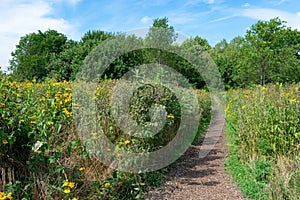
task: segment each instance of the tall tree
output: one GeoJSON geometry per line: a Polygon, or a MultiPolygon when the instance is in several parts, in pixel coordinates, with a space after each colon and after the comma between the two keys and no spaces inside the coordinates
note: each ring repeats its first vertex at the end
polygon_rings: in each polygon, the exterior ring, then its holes
{"type": "Polygon", "coordinates": [[[163,47],[171,45],[176,39],[177,38],[177,34],[175,32],[174,27],[169,25],[168,22],[168,18],[166,17],[162,18],[160,18],[154,19],[153,24],[150,28],[145,40],[146,43],[154,45],[159,47],[163,47]]]}
{"type": "Polygon", "coordinates": [[[296,51],[300,42],[300,32],[296,30],[292,30],[289,26],[288,29],[285,24],[287,22],[281,21],[278,17],[269,21],[259,21],[248,30],[245,38],[247,42],[248,46],[249,53],[248,55],[251,59],[247,62],[248,66],[253,68],[258,73],[256,78],[252,80],[255,83],[259,83],[263,85],[269,82],[280,81],[280,82],[287,81],[299,81],[299,76],[297,77],[294,76],[295,73],[299,75],[300,71],[300,67],[295,54],[296,51]]]}
{"type": "Polygon", "coordinates": [[[58,54],[52,54],[51,60],[50,65],[51,63],[51,72],[50,76],[60,81],[63,80],[74,80],[76,77],[78,71],[82,65],[84,60],[90,52],[105,40],[113,37],[113,34],[98,30],[88,31],[88,32],[84,34],[80,41],[78,42],[72,40],[68,40],[63,47],[63,51],[58,54]]]}
{"type": "Polygon", "coordinates": [[[66,36],[54,30],[50,30],[43,32],[39,31],[36,33],[31,33],[26,35],[20,39],[19,43],[16,47],[16,50],[12,54],[12,60],[10,60],[10,66],[9,70],[13,70],[13,74],[17,79],[24,80],[28,79],[29,80],[33,79],[34,77],[38,79],[42,79],[47,76],[50,70],[49,70],[48,66],[50,59],[51,54],[59,54],[63,49],[63,47],[67,40],[66,36]]]}
{"type": "Polygon", "coordinates": [[[286,27],[285,22],[280,20],[278,17],[269,21],[259,21],[250,28],[244,37],[236,37],[229,43],[222,41],[215,46],[212,54],[216,63],[218,66],[223,78],[223,80],[227,86],[227,88],[239,86],[245,86],[255,84],[260,84],[264,85],[271,82],[300,82],[300,59],[298,59],[297,54],[300,48],[300,32],[296,30],[292,30],[290,27],[286,27]]]}

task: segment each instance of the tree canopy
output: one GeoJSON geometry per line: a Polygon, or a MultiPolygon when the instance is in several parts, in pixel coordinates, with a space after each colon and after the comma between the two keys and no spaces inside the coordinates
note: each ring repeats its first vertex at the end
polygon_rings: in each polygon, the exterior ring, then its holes
{"type": "Polygon", "coordinates": [[[229,43],[224,40],[217,44],[214,48],[213,56],[222,74],[224,81],[228,87],[245,86],[253,84],[259,84],[264,85],[271,82],[300,82],[300,61],[297,55],[300,48],[300,31],[290,29],[292,28],[286,26],[286,22],[276,18],[269,21],[259,21],[250,28],[244,37],[236,37],[229,43]]]}
{"type": "Polygon", "coordinates": [[[83,35],[80,41],[76,41],[69,39],[64,35],[54,30],[50,30],[43,32],[39,31],[35,33],[31,33],[21,37],[16,49],[12,54],[12,58],[9,69],[13,71],[13,76],[18,80],[31,80],[35,78],[41,80],[47,77],[53,78],[59,81],[66,80],[74,80],[85,59],[91,52],[96,47],[104,41],[111,38],[124,37],[128,39],[129,44],[138,44],[145,47],[145,50],[134,51],[122,56],[111,63],[110,69],[106,71],[109,78],[118,78],[132,67],[147,63],[155,62],[173,66],[199,88],[205,85],[200,74],[196,72],[192,65],[185,60],[169,52],[162,51],[163,47],[177,48],[179,47],[184,51],[194,47],[193,51],[208,52],[214,60],[225,84],[226,88],[247,86],[254,84],[266,84],[272,82],[300,82],[300,32],[291,28],[286,26],[286,22],[276,18],[266,21],[259,21],[250,27],[243,37],[239,36],[228,42],[224,39],[213,47],[211,47],[207,40],[199,36],[192,37],[186,40],[181,44],[175,44],[177,36],[174,27],[169,24],[167,17],[154,19],[148,33],[144,39],[135,37],[101,31],[99,30],[89,31],[83,35]],[[161,49],[151,49],[152,46],[157,47],[162,47],[161,49]]]}

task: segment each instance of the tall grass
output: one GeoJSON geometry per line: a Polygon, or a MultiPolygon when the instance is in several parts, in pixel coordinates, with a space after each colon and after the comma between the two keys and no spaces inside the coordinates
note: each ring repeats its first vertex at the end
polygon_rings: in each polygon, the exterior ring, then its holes
{"type": "Polygon", "coordinates": [[[232,172],[241,187],[247,196],[254,199],[297,199],[300,195],[300,111],[300,83],[284,86],[281,84],[271,84],[264,87],[258,85],[254,88],[234,90],[228,92],[229,102],[226,109],[227,130],[226,131],[229,138],[229,144],[231,148],[231,152],[227,164],[228,169],[232,172]]]}

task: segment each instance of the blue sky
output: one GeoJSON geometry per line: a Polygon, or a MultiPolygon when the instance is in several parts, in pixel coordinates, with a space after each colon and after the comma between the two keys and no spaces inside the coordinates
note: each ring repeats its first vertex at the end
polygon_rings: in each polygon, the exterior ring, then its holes
{"type": "Polygon", "coordinates": [[[170,25],[174,26],[175,30],[184,35],[188,36],[200,36],[207,39],[212,46],[224,38],[229,40],[238,35],[243,36],[248,28],[259,20],[268,20],[275,17],[279,17],[288,22],[288,26],[300,30],[300,0],[264,0],[260,1],[240,0],[189,0],[185,1],[173,0],[1,0],[0,7],[0,66],[7,66],[10,58],[10,54],[15,48],[21,36],[39,30],[54,29],[68,36],[69,39],[79,40],[83,34],[90,30],[102,30],[110,32],[123,32],[141,28],[148,28],[156,17],[168,17],[170,25]]]}

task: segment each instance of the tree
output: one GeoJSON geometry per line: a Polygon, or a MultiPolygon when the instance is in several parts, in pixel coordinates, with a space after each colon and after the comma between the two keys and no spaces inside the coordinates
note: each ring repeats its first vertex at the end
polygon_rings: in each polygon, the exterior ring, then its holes
{"type": "Polygon", "coordinates": [[[227,88],[240,86],[242,87],[254,84],[260,84],[264,85],[271,82],[300,82],[300,61],[297,56],[297,52],[300,48],[300,32],[296,30],[292,30],[290,27],[286,27],[285,22],[280,20],[278,17],[269,21],[259,21],[249,29],[244,37],[235,37],[229,44],[224,40],[215,46],[212,52],[213,57],[222,75],[223,80],[227,88]]]}
{"type": "Polygon", "coordinates": [[[12,60],[10,60],[10,66],[9,70],[13,70],[13,76],[20,80],[30,80],[36,78],[40,80],[46,77],[49,73],[51,69],[47,68],[50,60],[51,54],[59,54],[63,49],[63,47],[67,40],[66,36],[54,30],[49,30],[45,32],[38,31],[37,33],[31,33],[24,36],[20,39],[19,43],[16,47],[16,50],[12,54],[12,60]]]}
{"type": "Polygon", "coordinates": [[[51,68],[50,77],[54,78],[59,81],[64,80],[74,80],[79,70],[82,65],[84,60],[90,52],[105,40],[113,37],[113,34],[98,30],[91,30],[84,34],[80,41],[78,42],[72,40],[68,40],[63,47],[63,51],[58,54],[53,53],[51,57],[51,63],[50,61],[51,68]]]}
{"type": "Polygon", "coordinates": [[[269,82],[286,82],[299,81],[299,77],[294,76],[295,72],[298,76],[300,73],[300,67],[296,57],[295,53],[300,42],[300,33],[296,30],[292,30],[289,26],[288,29],[285,25],[286,22],[282,21],[278,18],[276,18],[266,22],[262,21],[259,21],[248,30],[245,38],[248,44],[249,56],[251,62],[247,62],[249,67],[256,71],[258,76],[254,79],[253,78],[253,83],[259,83],[263,85],[269,82]]]}
{"type": "Polygon", "coordinates": [[[168,22],[168,18],[165,17],[160,19],[161,18],[154,19],[153,24],[150,28],[148,33],[145,39],[145,42],[150,45],[152,44],[153,45],[157,47],[163,47],[171,45],[176,39],[177,38],[177,34],[175,32],[174,27],[169,25],[168,22]]]}

